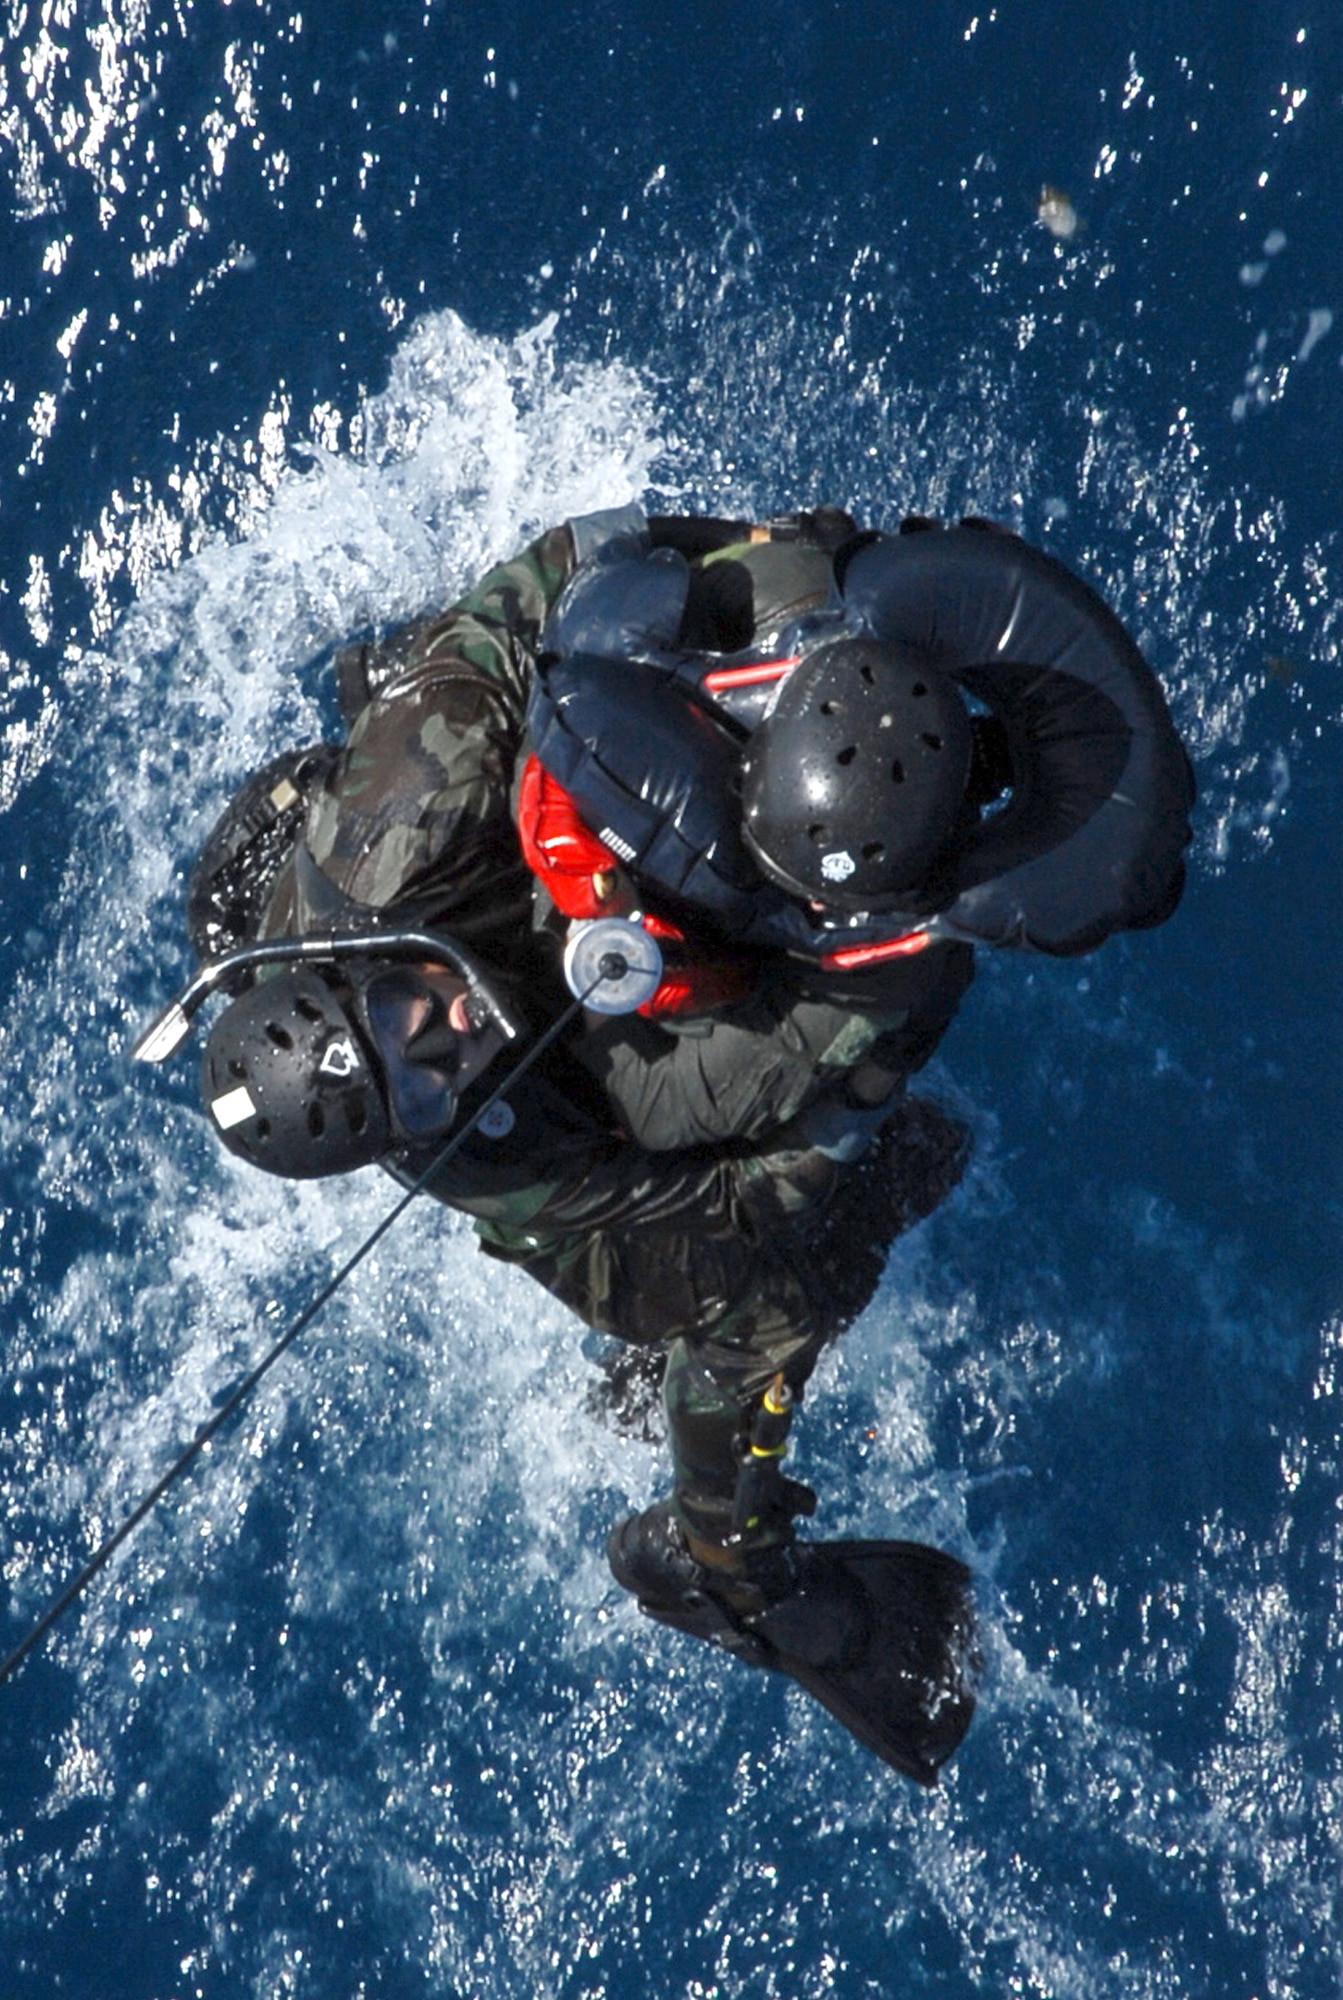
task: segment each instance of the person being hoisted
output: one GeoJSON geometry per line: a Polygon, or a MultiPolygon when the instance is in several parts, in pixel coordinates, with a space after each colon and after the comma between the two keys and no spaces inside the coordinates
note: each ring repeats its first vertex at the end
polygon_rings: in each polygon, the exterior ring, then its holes
{"type": "MultiPolygon", "coordinates": [[[[871,1010],[881,992],[896,1000],[938,959],[959,953],[962,983],[975,942],[1072,954],[1092,949],[1115,930],[1160,924],[1180,900],[1193,778],[1155,677],[1109,608],[1056,560],[981,519],[948,529],[914,517],[895,535],[832,532],[826,548],[762,542],[757,531],[725,548],[715,524],[684,527],[678,547],[615,539],[581,568],[547,622],[528,718],[530,754],[521,784],[523,845],[558,903],[576,917],[601,907],[645,910],[650,928],[697,938],[711,973],[741,962],[742,948],[786,953],[794,988],[871,1010]],[[559,828],[549,853],[534,829],[559,828]]],[[[871,1063],[847,1083],[853,1146],[867,1112],[898,1079],[871,1063]]],[[[623,1579],[655,1609],[657,1558],[625,1564],[623,1579]]]]}
{"type": "Polygon", "coordinates": [[[673,1499],[617,1527],[609,1549],[616,1576],[653,1615],[793,1674],[898,1768],[929,1782],[970,1719],[958,1661],[967,1633],[964,1571],[935,1550],[797,1541],[792,1522],[812,1497],[777,1472],[779,1435],[818,1355],[871,1296],[893,1235],[932,1206],[961,1170],[963,1135],[901,1087],[937,1043],[971,975],[973,938],[1070,951],[1175,906],[1191,789],[1155,680],[1100,600],[1039,551],[979,529],[862,538],[846,516],[792,517],[772,530],[626,515],[556,528],[448,612],[341,659],[349,745],[280,759],[239,794],[192,878],[190,925],[202,955],[255,972],[257,954],[339,931],[351,947],[325,961],[268,969],[218,1017],[206,1054],[205,1099],[224,1144],[260,1167],[299,1176],[379,1161],[410,1181],[495,1083],[501,1048],[558,1017],[595,916],[629,910],[680,959],[664,976],[618,996],[644,1010],[587,1014],[489,1114],[430,1190],[473,1216],[485,1249],[527,1269],[592,1326],[668,1352],[664,1391],[674,1471],[673,1499]]]}

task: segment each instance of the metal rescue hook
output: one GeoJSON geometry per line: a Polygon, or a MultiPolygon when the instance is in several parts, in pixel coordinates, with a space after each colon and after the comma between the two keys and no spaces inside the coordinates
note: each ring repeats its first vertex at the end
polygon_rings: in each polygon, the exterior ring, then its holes
{"type": "Polygon", "coordinates": [[[576,995],[597,985],[601,989],[584,1003],[596,1014],[615,1015],[636,1011],[654,996],[662,980],[663,962],[659,944],[637,921],[611,915],[572,926],[564,949],[563,968],[569,990],[576,995]]]}

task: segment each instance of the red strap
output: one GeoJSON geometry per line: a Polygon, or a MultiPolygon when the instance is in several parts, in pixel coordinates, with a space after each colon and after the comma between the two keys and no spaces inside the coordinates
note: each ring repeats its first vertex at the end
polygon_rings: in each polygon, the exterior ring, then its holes
{"type": "MultiPolygon", "coordinates": [[[[524,767],[518,795],[518,831],[524,858],[564,915],[583,920],[603,914],[608,906],[598,900],[592,877],[618,868],[614,853],[583,824],[574,800],[532,754],[524,767]]],[[[670,964],[654,996],[638,1011],[649,1017],[699,1015],[748,996],[755,983],[757,968],[748,960],[721,958],[670,964]]],[[[646,930],[679,957],[696,949],[677,925],[650,912],[641,919],[646,930]]]]}
{"type": "Polygon", "coordinates": [[[650,935],[661,943],[684,944],[686,940],[686,933],[675,924],[653,912],[644,912],[641,920],[642,926],[650,935]]]}
{"type": "Polygon", "coordinates": [[[723,960],[668,966],[657,991],[638,1011],[651,1018],[662,1016],[698,1016],[747,997],[754,987],[758,970],[749,961],[723,960]]]}
{"type": "Polygon", "coordinates": [[[759,662],[739,667],[712,670],[703,676],[703,685],[711,693],[725,692],[737,688],[777,681],[785,677],[799,661],[801,656],[797,655],[765,662],[759,662]]]}
{"type": "Polygon", "coordinates": [[[824,971],[855,970],[896,958],[913,955],[926,949],[933,941],[927,930],[916,930],[879,943],[839,948],[824,955],[820,962],[824,971]]]}
{"type": "Polygon", "coordinates": [[[524,767],[518,798],[518,831],[524,858],[564,915],[585,920],[602,914],[604,907],[593,888],[592,875],[614,870],[618,864],[614,853],[583,824],[574,801],[532,754],[524,767]]]}

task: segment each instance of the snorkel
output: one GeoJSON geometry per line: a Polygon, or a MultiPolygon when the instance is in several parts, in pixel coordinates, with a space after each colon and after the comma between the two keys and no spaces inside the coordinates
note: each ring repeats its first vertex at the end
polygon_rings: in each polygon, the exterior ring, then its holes
{"type": "Polygon", "coordinates": [[[194,1016],[212,995],[221,991],[236,994],[260,970],[305,964],[338,966],[349,961],[387,960],[438,965],[456,974],[466,983],[468,1011],[475,1027],[494,1026],[509,1046],[524,1032],[524,1024],[503,1000],[497,988],[472,955],[447,938],[424,931],[407,929],[335,933],[259,942],[242,946],[204,965],[136,1041],[131,1054],[134,1060],[159,1064],[174,1054],[190,1034],[194,1016]]]}

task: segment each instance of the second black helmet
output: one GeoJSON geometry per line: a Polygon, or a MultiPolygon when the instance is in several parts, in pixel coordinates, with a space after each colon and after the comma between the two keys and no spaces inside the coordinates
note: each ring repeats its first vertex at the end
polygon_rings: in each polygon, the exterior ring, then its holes
{"type": "Polygon", "coordinates": [[[848,634],[816,644],[781,683],[776,701],[750,740],[743,759],[743,831],[748,846],[765,874],[793,895],[845,912],[887,910],[917,896],[950,849],[963,812],[972,748],[970,715],[953,682],[915,654],[861,635],[848,634]]]}

